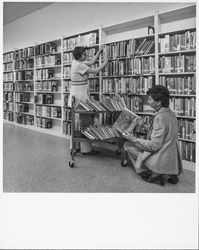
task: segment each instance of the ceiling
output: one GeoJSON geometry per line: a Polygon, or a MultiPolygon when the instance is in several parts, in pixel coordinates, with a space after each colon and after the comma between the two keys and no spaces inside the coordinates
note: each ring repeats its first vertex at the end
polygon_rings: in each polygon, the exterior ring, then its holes
{"type": "Polygon", "coordinates": [[[3,25],[9,24],[10,23],[31,13],[36,11],[49,5],[49,4],[53,4],[53,2],[4,2],[3,5],[3,25]]]}

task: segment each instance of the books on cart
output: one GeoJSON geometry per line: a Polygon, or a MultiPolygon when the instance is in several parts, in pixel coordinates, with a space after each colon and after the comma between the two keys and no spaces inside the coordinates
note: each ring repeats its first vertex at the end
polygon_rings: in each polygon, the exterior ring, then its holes
{"type": "Polygon", "coordinates": [[[77,110],[92,111],[100,112],[103,111],[111,111],[109,112],[118,111],[122,111],[126,106],[126,105],[123,99],[120,95],[116,94],[112,95],[114,96],[107,96],[103,95],[100,101],[97,101],[92,98],[89,100],[84,101],[80,101],[77,107],[77,110]]]}
{"type": "Polygon", "coordinates": [[[120,136],[116,129],[110,126],[104,125],[97,125],[99,126],[94,126],[86,127],[85,129],[81,130],[81,133],[85,135],[85,136],[91,140],[106,140],[114,138],[120,137],[120,136]]]}

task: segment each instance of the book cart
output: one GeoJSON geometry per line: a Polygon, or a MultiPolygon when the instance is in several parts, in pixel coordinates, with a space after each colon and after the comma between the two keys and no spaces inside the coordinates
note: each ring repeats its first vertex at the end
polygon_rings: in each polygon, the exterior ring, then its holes
{"type": "MultiPolygon", "coordinates": [[[[74,105],[75,101],[75,97],[73,95],[72,99],[71,116],[71,159],[69,162],[69,167],[73,168],[74,166],[75,168],[75,156],[76,154],[75,143],[80,142],[90,141],[95,142],[95,141],[100,142],[108,142],[106,143],[114,142],[117,144],[117,148],[115,152],[117,156],[121,154],[122,142],[122,138],[118,137],[114,137],[109,139],[101,140],[91,140],[88,138],[82,136],[84,135],[81,135],[81,131],[76,131],[75,128],[75,113],[80,113],[78,114],[85,113],[93,115],[106,112],[112,112],[110,111],[84,111],[75,109],[74,105]]],[[[118,114],[122,111],[114,111],[117,112],[118,114]]]]}

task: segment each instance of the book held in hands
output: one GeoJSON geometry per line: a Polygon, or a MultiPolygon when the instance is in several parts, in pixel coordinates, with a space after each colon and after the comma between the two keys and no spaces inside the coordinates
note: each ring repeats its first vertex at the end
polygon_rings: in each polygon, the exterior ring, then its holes
{"type": "Polygon", "coordinates": [[[114,128],[121,133],[133,133],[133,131],[137,123],[140,118],[140,117],[130,110],[126,108],[124,108],[121,112],[119,116],[113,125],[113,129],[114,128]]]}

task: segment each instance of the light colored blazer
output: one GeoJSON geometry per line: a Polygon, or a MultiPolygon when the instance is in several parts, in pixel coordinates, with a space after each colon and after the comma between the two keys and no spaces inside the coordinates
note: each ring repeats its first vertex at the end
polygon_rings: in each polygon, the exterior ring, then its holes
{"type": "Polygon", "coordinates": [[[134,144],[138,148],[141,150],[137,158],[136,164],[136,168],[140,168],[142,164],[143,164],[151,170],[156,173],[163,174],[180,174],[182,167],[182,162],[179,149],[178,132],[178,125],[176,117],[174,113],[168,108],[162,107],[158,112],[154,114],[153,118],[149,126],[147,135],[147,139],[136,138],[134,144]]]}

